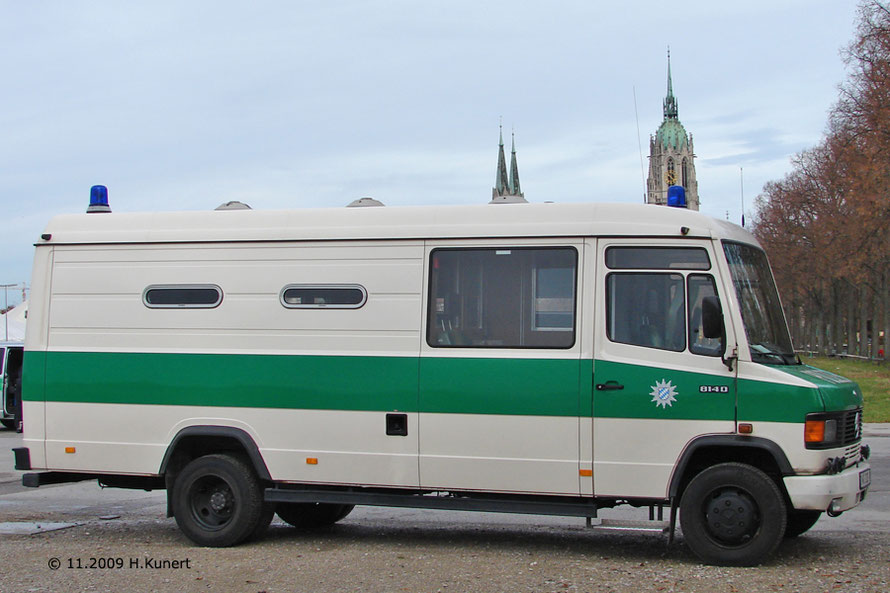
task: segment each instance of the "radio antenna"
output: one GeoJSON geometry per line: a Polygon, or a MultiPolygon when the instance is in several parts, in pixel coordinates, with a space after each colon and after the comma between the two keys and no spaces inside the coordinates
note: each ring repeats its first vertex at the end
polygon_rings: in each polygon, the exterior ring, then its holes
{"type": "Polygon", "coordinates": [[[636,94],[635,91],[635,86],[633,86],[633,91],[634,107],[636,123],[638,144],[640,161],[641,175],[641,179],[644,191],[643,194],[643,203],[647,203],[646,186],[642,148],[640,130],[638,114],[636,94]]]}
{"type": "Polygon", "coordinates": [[[744,168],[740,167],[740,182],[741,204],[741,210],[742,208],[741,217],[741,225],[744,229],[745,225],[745,221],[744,188],[743,169],[744,168]]]}

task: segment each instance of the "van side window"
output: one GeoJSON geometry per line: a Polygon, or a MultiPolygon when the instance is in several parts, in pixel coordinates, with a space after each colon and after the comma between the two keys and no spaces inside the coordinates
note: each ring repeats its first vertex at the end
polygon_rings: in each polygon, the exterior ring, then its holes
{"type": "Polygon", "coordinates": [[[606,248],[606,266],[611,269],[659,269],[682,270],[709,270],[711,266],[707,251],[699,247],[655,247],[618,246],[606,248]]]}
{"type": "Polygon", "coordinates": [[[711,266],[707,250],[699,247],[655,247],[615,246],[606,248],[606,266],[611,269],[641,270],[632,272],[611,272],[606,276],[607,310],[606,332],[609,340],[618,343],[678,352],[688,349],[690,353],[705,356],[720,356],[723,352],[723,339],[704,337],[703,303],[706,298],[719,296],[713,275],[693,272],[699,270],[708,270],[711,266]]]}
{"type": "Polygon", "coordinates": [[[687,280],[689,311],[689,349],[691,353],[709,356],[721,356],[723,352],[722,338],[704,338],[702,315],[704,297],[717,297],[717,291],[713,276],[702,274],[690,274],[687,280]]]}
{"type": "Polygon", "coordinates": [[[507,248],[484,249],[435,249],[431,255],[427,342],[432,347],[546,348],[571,348],[575,342],[577,251],[573,248],[507,248]]]}
{"type": "Polygon", "coordinates": [[[283,288],[280,294],[280,300],[283,306],[289,308],[318,308],[341,309],[356,309],[362,307],[366,302],[368,297],[366,289],[360,285],[288,285],[283,288]]]}
{"type": "Polygon", "coordinates": [[[684,279],[682,275],[670,273],[612,273],[607,276],[607,336],[614,342],[680,352],[685,350],[685,317],[686,311],[685,302],[684,279]]]}
{"type": "Polygon", "coordinates": [[[222,301],[223,296],[221,287],[214,285],[153,285],[146,288],[143,293],[143,303],[150,308],[213,308],[218,306],[222,301]]]}

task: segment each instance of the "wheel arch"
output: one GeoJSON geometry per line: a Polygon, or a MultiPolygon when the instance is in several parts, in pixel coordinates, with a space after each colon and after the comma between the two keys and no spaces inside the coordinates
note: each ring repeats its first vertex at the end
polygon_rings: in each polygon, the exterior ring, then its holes
{"type": "Polygon", "coordinates": [[[765,438],[736,435],[706,435],[692,440],[682,452],[671,477],[668,494],[670,499],[678,500],[688,484],[696,474],[710,466],[726,462],[746,463],[763,471],[775,480],[781,491],[785,493],[784,485],[781,478],[795,473],[782,448],[775,442],[765,438]]]}
{"type": "Polygon", "coordinates": [[[186,427],[179,431],[172,440],[165,453],[159,469],[159,475],[174,475],[193,459],[212,453],[231,452],[244,454],[261,481],[273,481],[255,440],[243,429],[227,426],[202,425],[186,427]]]}

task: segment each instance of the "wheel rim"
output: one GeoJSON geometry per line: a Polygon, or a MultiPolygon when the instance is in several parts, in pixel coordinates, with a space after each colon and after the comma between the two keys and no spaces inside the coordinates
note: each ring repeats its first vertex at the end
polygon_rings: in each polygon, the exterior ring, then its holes
{"type": "Polygon", "coordinates": [[[707,534],[715,541],[725,546],[741,546],[750,541],[756,533],[760,525],[760,516],[757,504],[751,495],[746,491],[736,488],[722,488],[711,493],[706,499],[704,507],[705,523],[707,534]]]}
{"type": "Polygon", "coordinates": [[[205,476],[193,482],[188,493],[189,508],[194,519],[202,528],[213,531],[219,530],[225,527],[231,520],[236,504],[234,494],[229,484],[219,476],[205,476]]]}

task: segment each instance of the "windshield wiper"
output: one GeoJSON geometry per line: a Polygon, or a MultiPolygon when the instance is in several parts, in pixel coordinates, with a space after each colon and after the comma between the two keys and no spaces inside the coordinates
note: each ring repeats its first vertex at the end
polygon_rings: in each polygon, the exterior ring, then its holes
{"type": "Polygon", "coordinates": [[[799,360],[793,352],[789,353],[783,352],[774,346],[767,344],[752,344],[751,347],[752,360],[756,362],[761,362],[767,364],[772,364],[791,365],[800,364],[799,360]]]}

